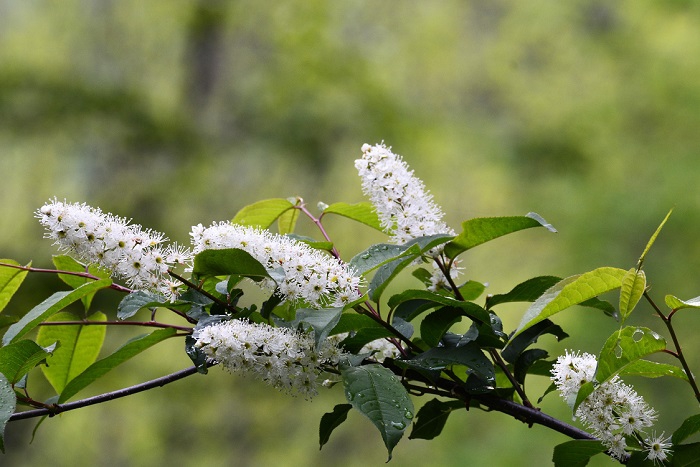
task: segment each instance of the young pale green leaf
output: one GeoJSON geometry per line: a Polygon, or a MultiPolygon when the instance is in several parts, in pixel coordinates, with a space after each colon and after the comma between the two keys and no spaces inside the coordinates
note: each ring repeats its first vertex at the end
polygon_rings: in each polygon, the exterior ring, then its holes
{"type": "Polygon", "coordinates": [[[666,305],[673,310],[677,310],[685,308],[700,308],[700,297],[696,297],[688,300],[682,300],[672,295],[666,295],[665,300],[666,305]]]}
{"type": "Polygon", "coordinates": [[[16,396],[9,381],[4,374],[0,373],[0,451],[5,454],[4,443],[4,431],[7,423],[14,412],[16,407],[16,396]]]}
{"type": "Polygon", "coordinates": [[[300,210],[296,209],[288,209],[279,216],[277,220],[278,227],[278,231],[280,235],[286,235],[294,232],[295,227],[299,216],[300,210]]]}
{"type": "Polygon", "coordinates": [[[666,341],[659,335],[650,329],[644,327],[628,326],[612,334],[605,343],[599,355],[596,373],[596,380],[602,384],[636,361],[653,353],[659,352],[666,349],[666,341]]]}
{"type": "MultiPolygon", "coordinates": [[[[28,271],[0,265],[0,312],[6,307],[12,297],[19,288],[27,275],[28,271]]],[[[10,259],[0,259],[0,263],[10,264],[19,266],[19,263],[10,259]]],[[[27,266],[28,268],[31,264],[30,262],[27,266]]]]}
{"type": "MultiPolygon", "coordinates": [[[[60,342],[60,346],[54,351],[52,356],[47,358],[47,365],[41,367],[43,373],[58,395],[72,379],[82,372],[96,360],[102,347],[106,332],[106,326],[97,324],[95,325],[58,325],[42,326],[37,336],[37,342],[41,345],[48,345],[56,341],[60,342]]],[[[59,312],[46,321],[73,321],[78,320],[71,312],[59,312]]],[[[106,322],[106,315],[100,312],[95,312],[88,318],[92,322],[106,322]]]]}
{"type": "Polygon", "coordinates": [[[622,280],[620,292],[620,296],[619,309],[622,323],[629,316],[641,298],[646,288],[646,277],[644,271],[631,268],[625,275],[622,280]]]}
{"type": "Polygon", "coordinates": [[[207,276],[211,275],[216,276],[239,275],[259,280],[263,278],[271,278],[270,274],[260,262],[247,252],[241,249],[232,248],[230,249],[204,250],[196,255],[194,260],[193,275],[202,276],[207,276]]]}
{"type": "Polygon", "coordinates": [[[420,327],[422,340],[431,347],[437,347],[444,334],[455,324],[461,321],[464,314],[460,308],[444,307],[427,315],[421,322],[420,327]]]}
{"type": "Polygon", "coordinates": [[[445,246],[445,254],[450,258],[454,258],[465,251],[499,237],[521,230],[536,227],[543,227],[552,232],[557,232],[554,228],[536,213],[529,213],[524,216],[496,217],[488,218],[476,218],[466,221],[462,225],[463,231],[452,241],[445,246]]]}
{"type": "Polygon", "coordinates": [[[626,270],[610,267],[602,267],[581,275],[572,276],[561,281],[550,288],[527,309],[515,333],[511,339],[535,324],[567,308],[593,298],[601,294],[620,287],[622,279],[627,272],[626,270]]]}
{"type": "Polygon", "coordinates": [[[413,404],[406,390],[399,380],[389,369],[377,364],[341,368],[341,374],[348,402],[357,410],[369,419],[379,430],[388,452],[389,460],[391,459],[393,449],[399,441],[414,417],[414,409],[413,404]]]}
{"type": "Polygon", "coordinates": [[[472,280],[469,280],[459,287],[459,291],[463,299],[468,301],[472,301],[478,299],[482,295],[486,288],[486,285],[480,282],[472,280]]]}
{"type": "Polygon", "coordinates": [[[374,207],[370,202],[363,202],[355,204],[350,204],[342,202],[338,202],[327,206],[323,211],[323,215],[330,214],[335,214],[357,221],[375,229],[384,232],[374,207]]]}
{"type": "Polygon", "coordinates": [[[433,439],[441,433],[449,416],[453,411],[466,408],[465,404],[460,401],[441,401],[437,399],[432,399],[425,404],[417,413],[415,422],[412,430],[409,439],[424,439],[428,440],[433,439]]]}
{"type": "Polygon", "coordinates": [[[176,330],[171,328],[167,328],[158,330],[150,334],[133,339],[107,357],[97,361],[92,364],[68,383],[60,395],[57,403],[62,403],[117,366],[152,346],[166,339],[175,335],[176,330]]]}
{"type": "Polygon", "coordinates": [[[650,239],[647,244],[645,248],[638,261],[637,268],[639,270],[641,269],[646,256],[665,224],[668,220],[673,211],[672,208],[667,214],[650,239]]]}
{"type": "Polygon", "coordinates": [[[624,367],[618,374],[621,375],[632,375],[641,376],[649,378],[656,378],[666,376],[677,378],[686,381],[690,380],[683,369],[674,365],[654,362],[647,360],[641,359],[633,362],[624,367]]]}
{"type": "Polygon", "coordinates": [[[347,419],[347,415],[353,405],[349,404],[339,404],[334,407],[332,412],[324,414],[321,418],[319,430],[320,448],[321,448],[329,441],[331,433],[347,419]]]}
{"type": "Polygon", "coordinates": [[[580,404],[591,394],[595,391],[595,386],[592,381],[588,381],[582,385],[577,393],[574,401],[567,401],[572,408],[572,412],[575,414],[580,404]]]}
{"type": "MultiPolygon", "coordinates": [[[[52,258],[53,263],[58,270],[83,273],[87,272],[95,277],[105,279],[111,277],[109,272],[94,265],[87,266],[67,255],[57,255],[52,258]]],[[[58,277],[65,283],[74,289],[88,282],[90,282],[94,279],[67,274],[58,274],[58,277]]],[[[86,312],[89,310],[94,294],[94,293],[81,298],[86,312]]]]}
{"type": "Polygon", "coordinates": [[[63,291],[55,293],[31,310],[16,323],[11,326],[5,334],[2,341],[4,345],[14,342],[35,328],[41,322],[45,320],[74,302],[101,289],[109,287],[113,282],[109,279],[103,279],[86,283],[71,291],[63,291]]]}
{"type": "Polygon", "coordinates": [[[30,340],[21,340],[0,348],[0,373],[4,374],[7,379],[11,384],[15,384],[23,378],[30,370],[43,361],[50,355],[49,351],[30,340]]]}
{"type": "Polygon", "coordinates": [[[294,204],[287,199],[277,198],[272,199],[262,200],[246,206],[237,212],[231,222],[237,224],[265,229],[269,227],[281,216],[287,211],[294,208],[294,204]]]}
{"type": "Polygon", "coordinates": [[[555,467],[585,467],[588,463],[590,458],[607,450],[600,440],[571,440],[555,446],[553,456],[553,460],[555,467]]]}
{"type": "Polygon", "coordinates": [[[696,414],[684,420],[680,427],[673,433],[672,437],[672,441],[673,445],[677,445],[696,433],[700,432],[700,414],[696,414]]]}

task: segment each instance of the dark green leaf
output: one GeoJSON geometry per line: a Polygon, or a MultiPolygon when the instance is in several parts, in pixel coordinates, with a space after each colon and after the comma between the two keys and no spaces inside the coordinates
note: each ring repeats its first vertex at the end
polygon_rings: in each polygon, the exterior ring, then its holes
{"type": "Polygon", "coordinates": [[[587,465],[591,457],[600,453],[604,452],[608,449],[598,440],[572,440],[555,446],[553,456],[553,461],[556,467],[583,467],[587,465]]]}
{"type": "Polygon", "coordinates": [[[371,246],[351,259],[349,265],[359,274],[363,275],[377,268],[382,265],[408,255],[413,259],[420,253],[420,249],[417,245],[408,253],[409,246],[405,245],[381,244],[377,244],[371,246]]]}
{"type": "Polygon", "coordinates": [[[661,336],[648,328],[628,326],[612,334],[605,343],[599,355],[596,379],[601,384],[613,377],[633,362],[653,353],[663,351],[666,347],[666,342],[661,336]]]}
{"type": "Polygon", "coordinates": [[[117,315],[118,319],[123,320],[127,319],[135,315],[140,310],[144,308],[166,307],[173,305],[164,296],[147,291],[139,290],[127,295],[122,299],[117,308],[117,315]]]}
{"type": "Polygon", "coordinates": [[[429,370],[441,370],[453,365],[461,365],[466,367],[491,384],[495,384],[495,371],[493,365],[478,346],[474,342],[470,342],[462,346],[450,348],[432,348],[420,354],[413,359],[404,361],[407,365],[423,368],[429,370]]]}
{"type": "Polygon", "coordinates": [[[69,399],[78,392],[117,366],[126,361],[150,347],[176,334],[176,330],[171,328],[167,328],[158,330],[150,334],[133,339],[107,357],[97,361],[90,366],[67,384],[60,396],[58,402],[62,403],[69,399]]]}
{"type": "Polygon", "coordinates": [[[673,433],[671,440],[674,446],[679,444],[691,436],[700,431],[700,414],[694,415],[684,420],[680,427],[673,433]]]}
{"type": "Polygon", "coordinates": [[[258,227],[263,229],[267,228],[284,213],[289,210],[294,208],[294,204],[286,199],[276,198],[274,199],[262,200],[246,206],[239,210],[232,220],[232,223],[248,226],[258,227]]]}
{"type": "Polygon", "coordinates": [[[513,337],[514,337],[535,324],[563,310],[604,293],[620,287],[622,279],[627,272],[621,269],[609,267],[602,267],[581,275],[572,276],[561,281],[549,289],[529,307],[522,319],[513,337]]]}
{"type": "Polygon", "coordinates": [[[321,419],[319,429],[320,449],[329,441],[331,433],[347,419],[347,415],[352,406],[351,404],[339,404],[334,407],[332,412],[324,414],[321,419]]]}
{"type": "Polygon", "coordinates": [[[406,390],[399,380],[389,369],[377,364],[371,364],[358,367],[346,367],[341,369],[341,374],[348,402],[357,410],[365,416],[377,427],[388,450],[389,459],[391,459],[393,449],[414,417],[414,409],[413,404],[406,390]]]}
{"type": "MultiPolygon", "coordinates": [[[[28,271],[0,265],[0,312],[6,307],[12,297],[19,288],[27,275],[28,271]]],[[[10,259],[0,259],[0,263],[10,264],[19,266],[19,263],[10,259]]],[[[28,267],[32,264],[30,263],[25,267],[28,267]]]]}
{"type": "Polygon", "coordinates": [[[410,289],[391,297],[388,302],[391,309],[396,309],[394,314],[408,321],[412,320],[422,312],[442,305],[461,309],[465,315],[476,321],[490,323],[490,317],[488,312],[473,302],[467,302],[454,299],[448,296],[443,295],[425,290],[416,290],[410,289]],[[420,301],[415,303],[416,307],[409,307],[399,312],[398,307],[406,302],[415,301],[420,301]]]}
{"type": "Polygon", "coordinates": [[[407,266],[412,263],[415,257],[402,258],[399,258],[382,265],[378,269],[370,282],[367,293],[372,301],[378,302],[382,293],[393,279],[407,266]]]}
{"type": "Polygon", "coordinates": [[[263,278],[271,278],[270,274],[260,262],[247,252],[241,249],[231,248],[232,249],[204,250],[196,255],[194,261],[193,275],[201,276],[210,275],[216,276],[239,275],[259,280],[263,278]]]}
{"type": "Polygon", "coordinates": [[[550,288],[559,282],[561,278],[553,276],[538,276],[523,282],[515,286],[512,290],[505,294],[497,294],[487,298],[487,309],[502,303],[519,302],[533,302],[541,296],[550,288]]]}
{"type": "Polygon", "coordinates": [[[389,337],[396,337],[388,330],[380,325],[376,327],[368,327],[357,330],[357,332],[353,333],[341,342],[340,345],[347,351],[354,354],[358,353],[365,345],[377,339],[389,337]]]}
{"type": "Polygon", "coordinates": [[[521,353],[514,364],[514,376],[519,383],[523,384],[531,366],[537,361],[547,358],[548,354],[545,350],[539,349],[530,349],[521,353]]]}
{"type": "Polygon", "coordinates": [[[368,316],[351,312],[346,312],[341,315],[339,321],[333,329],[330,335],[351,332],[364,328],[383,328],[380,324],[368,316]]]}
{"type": "Polygon", "coordinates": [[[304,309],[306,308],[297,309],[295,319],[289,324],[295,328],[301,326],[306,330],[309,326],[314,330],[315,341],[316,345],[327,338],[331,331],[338,323],[342,315],[343,307],[338,308],[316,309],[304,309]]]}
{"type": "Polygon", "coordinates": [[[330,214],[336,214],[362,223],[382,232],[385,230],[382,227],[373,205],[369,202],[365,202],[354,204],[350,204],[342,202],[334,203],[326,207],[323,212],[323,215],[330,214]]]}
{"type": "Polygon", "coordinates": [[[6,345],[17,340],[32,330],[40,323],[66,307],[72,303],[103,288],[109,287],[113,282],[109,279],[103,279],[92,282],[86,283],[71,291],[64,291],[55,293],[31,310],[16,323],[10,327],[3,337],[3,345],[6,345]]]}
{"type": "MultiPolygon", "coordinates": [[[[96,360],[102,347],[106,333],[106,325],[52,325],[41,327],[37,337],[37,342],[42,345],[48,345],[55,342],[60,342],[60,347],[56,349],[51,357],[47,358],[47,366],[41,366],[42,372],[57,393],[61,394],[67,383],[83,371],[96,360]]],[[[75,321],[76,317],[72,313],[66,312],[61,312],[52,316],[48,321],[75,321]]],[[[99,311],[90,316],[90,321],[96,322],[101,321],[106,321],[106,316],[99,311]]]]}
{"type": "Polygon", "coordinates": [[[4,431],[7,423],[14,412],[16,407],[16,396],[8,380],[4,374],[0,373],[0,451],[5,454],[4,443],[4,431]]]}
{"type": "Polygon", "coordinates": [[[432,399],[425,404],[418,412],[414,426],[408,439],[424,439],[428,440],[433,439],[439,435],[443,429],[449,416],[452,411],[466,408],[464,403],[460,401],[450,401],[444,402],[437,399],[432,399]]]}
{"type": "Polygon", "coordinates": [[[620,296],[619,309],[622,323],[629,316],[641,298],[646,288],[646,277],[644,271],[631,268],[625,275],[622,280],[620,292],[620,296]]]}
{"type": "Polygon", "coordinates": [[[448,257],[453,258],[465,251],[499,237],[521,230],[536,227],[544,227],[553,232],[557,231],[536,213],[529,213],[525,216],[498,217],[486,218],[477,218],[466,221],[462,224],[463,231],[452,241],[445,246],[445,252],[448,257]]]}
{"type": "Polygon", "coordinates": [[[537,341],[539,337],[545,334],[552,334],[560,341],[569,335],[564,332],[560,326],[554,324],[551,320],[546,319],[534,325],[510,341],[501,353],[502,357],[508,362],[513,363],[517,360],[520,354],[528,347],[537,341]]]}
{"type": "Polygon", "coordinates": [[[674,445],[673,450],[673,455],[671,463],[672,467],[700,467],[700,441],[695,443],[680,445],[674,445]]]}
{"type": "Polygon", "coordinates": [[[200,348],[196,346],[197,340],[190,335],[185,337],[185,351],[189,358],[190,358],[197,369],[198,373],[203,374],[208,374],[207,361],[207,356],[200,348]]]}
{"type": "Polygon", "coordinates": [[[49,351],[30,340],[21,340],[0,348],[0,373],[4,374],[9,383],[14,384],[21,380],[30,370],[43,361],[50,355],[49,351]]]}
{"type": "Polygon", "coordinates": [[[422,321],[420,325],[421,333],[421,337],[425,343],[431,347],[437,347],[444,334],[456,323],[460,322],[464,314],[460,308],[444,307],[427,315],[422,321]]]}

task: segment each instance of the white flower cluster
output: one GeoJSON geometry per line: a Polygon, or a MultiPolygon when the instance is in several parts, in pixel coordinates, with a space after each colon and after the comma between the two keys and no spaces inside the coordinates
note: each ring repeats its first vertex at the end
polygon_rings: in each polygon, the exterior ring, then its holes
{"type": "Polygon", "coordinates": [[[308,400],[318,393],[317,388],[322,382],[323,367],[327,365],[337,365],[344,352],[327,340],[316,349],[312,334],[304,334],[288,328],[275,328],[263,323],[251,323],[239,320],[231,320],[205,327],[194,335],[197,340],[195,346],[199,348],[210,358],[218,362],[231,372],[241,372],[251,374],[283,392],[294,395],[302,395],[308,400]]]}
{"type": "MultiPolygon", "coordinates": [[[[626,449],[627,445],[625,436],[635,435],[641,438],[647,428],[651,427],[656,420],[657,414],[631,386],[625,384],[616,376],[610,380],[598,386],[578,407],[575,414],[603,443],[612,457],[621,460],[627,457],[626,449]]],[[[573,408],[579,389],[587,382],[594,382],[597,363],[596,357],[587,353],[567,353],[559,357],[552,369],[552,378],[562,398],[573,408]]],[[[662,463],[667,459],[670,445],[662,436],[646,437],[644,443],[647,450],[647,459],[662,463]]]]}
{"type": "MultiPolygon", "coordinates": [[[[302,301],[309,306],[317,308],[343,306],[361,297],[359,290],[360,279],[346,264],[336,259],[291,238],[272,233],[268,231],[221,221],[205,228],[200,224],[192,228],[191,235],[195,253],[210,249],[238,248],[246,251],[270,271],[281,268],[284,273],[284,278],[276,284],[279,292],[284,299],[292,301],[302,301]]],[[[269,285],[274,286],[270,281],[269,285]]]]}
{"type": "Polygon", "coordinates": [[[167,273],[168,269],[176,264],[189,264],[192,259],[191,252],[174,244],[165,248],[160,245],[167,240],[162,233],[143,228],[124,219],[85,204],[61,202],[55,199],[39,208],[36,216],[49,232],[45,235],[63,250],[72,252],[80,259],[99,266],[109,271],[113,276],[125,279],[128,285],[135,289],[146,289],[161,293],[170,299],[177,298],[180,283],[170,279],[167,273]]]}
{"type": "MultiPolygon", "coordinates": [[[[439,234],[455,235],[454,231],[442,219],[443,213],[420,179],[416,177],[399,155],[395,154],[382,143],[377,145],[364,144],[361,149],[363,153],[362,158],[355,161],[355,166],[362,180],[362,189],[374,205],[382,226],[392,237],[392,241],[400,245],[416,238],[439,234]]],[[[446,278],[440,269],[434,264],[431,290],[447,284],[446,278]]],[[[454,263],[450,271],[451,277],[456,277],[458,270],[454,263]]],[[[430,253],[435,257],[442,252],[438,247],[430,253]]]]}

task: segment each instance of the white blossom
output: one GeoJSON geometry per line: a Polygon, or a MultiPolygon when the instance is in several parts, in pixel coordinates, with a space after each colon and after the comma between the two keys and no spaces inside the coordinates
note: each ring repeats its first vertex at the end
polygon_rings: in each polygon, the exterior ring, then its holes
{"type": "MultiPolygon", "coordinates": [[[[652,427],[657,418],[657,414],[631,386],[624,384],[617,375],[601,385],[595,381],[597,362],[596,357],[590,354],[566,351],[565,355],[559,357],[551,370],[552,378],[562,398],[573,408],[579,390],[585,383],[592,382],[597,387],[578,407],[574,415],[608,448],[609,455],[622,461],[627,455],[625,435],[644,434],[646,429],[652,427]]],[[[648,454],[661,461],[665,460],[668,445],[661,446],[659,442],[655,451],[648,454]]]]}
{"type": "Polygon", "coordinates": [[[266,230],[224,222],[219,222],[205,228],[200,224],[192,228],[191,235],[195,254],[208,249],[238,248],[246,251],[257,260],[269,271],[282,270],[284,277],[277,284],[267,281],[270,287],[276,286],[279,294],[286,300],[295,301],[302,301],[309,306],[317,308],[343,306],[361,297],[359,290],[360,279],[349,266],[337,259],[292,238],[272,233],[266,230]]]}
{"type": "MultiPolygon", "coordinates": [[[[362,158],[355,161],[355,166],[362,180],[362,189],[374,206],[382,227],[390,234],[393,242],[397,244],[403,244],[415,238],[439,234],[455,235],[454,231],[442,219],[443,213],[421,180],[417,178],[400,156],[393,153],[390,148],[381,143],[377,145],[364,144],[361,149],[363,153],[362,158]]],[[[434,290],[442,286],[447,286],[447,280],[440,268],[435,266],[433,270],[430,289],[434,290]]],[[[453,278],[460,274],[455,262],[451,265],[450,274],[453,278]]],[[[437,257],[442,251],[439,246],[430,252],[433,257],[437,257]]]]}
{"type": "Polygon", "coordinates": [[[51,239],[62,250],[71,252],[80,259],[99,266],[110,272],[112,276],[125,279],[128,285],[135,289],[145,289],[161,293],[171,299],[176,298],[181,284],[168,278],[167,270],[176,264],[189,264],[192,259],[190,251],[175,244],[163,248],[162,244],[167,240],[162,233],[144,228],[137,224],[130,224],[129,221],[86,204],[61,202],[55,199],[40,207],[36,216],[47,231],[45,237],[51,239]]]}
{"type": "Polygon", "coordinates": [[[656,462],[662,463],[666,461],[671,450],[670,448],[672,444],[669,442],[670,438],[664,438],[664,432],[660,435],[656,437],[655,433],[652,437],[644,439],[647,452],[648,453],[646,459],[651,460],[656,464],[656,462]]]}
{"type": "Polygon", "coordinates": [[[299,395],[309,399],[318,394],[317,387],[323,383],[323,366],[336,366],[344,354],[338,347],[328,340],[323,341],[317,348],[311,333],[306,334],[287,328],[275,328],[263,323],[251,323],[239,320],[230,320],[205,327],[194,334],[196,341],[195,346],[200,349],[210,358],[219,363],[230,372],[242,372],[253,376],[288,394],[299,395]]]}

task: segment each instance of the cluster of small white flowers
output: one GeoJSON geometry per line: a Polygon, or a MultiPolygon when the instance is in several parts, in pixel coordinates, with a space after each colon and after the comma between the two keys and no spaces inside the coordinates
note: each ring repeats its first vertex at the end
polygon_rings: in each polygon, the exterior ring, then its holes
{"type": "MultiPolygon", "coordinates": [[[[355,161],[355,166],[362,180],[362,189],[374,205],[382,227],[392,235],[392,241],[400,245],[416,238],[439,234],[455,235],[454,231],[442,219],[443,213],[420,179],[416,177],[399,155],[395,154],[382,143],[377,145],[364,144],[361,149],[363,153],[362,158],[355,161]]],[[[447,285],[447,281],[441,270],[435,265],[433,273],[431,290],[447,285]]],[[[455,278],[459,271],[454,262],[449,274],[455,278]]],[[[430,253],[434,256],[440,255],[441,249],[437,248],[430,253]]]]}
{"type": "MultiPolygon", "coordinates": [[[[625,436],[636,434],[641,435],[656,421],[657,414],[631,386],[625,384],[616,376],[610,380],[598,386],[578,407],[575,414],[603,443],[612,457],[621,460],[627,457],[626,450],[627,446],[625,436]]],[[[579,389],[586,383],[594,381],[597,364],[596,356],[586,353],[568,352],[558,358],[552,369],[552,379],[564,400],[573,408],[579,389]]],[[[663,462],[667,459],[669,445],[662,437],[646,438],[647,459],[663,462]]]]}
{"type": "MultiPolygon", "coordinates": [[[[290,238],[252,227],[220,222],[205,228],[200,224],[192,227],[191,236],[195,254],[208,249],[238,248],[247,252],[257,260],[269,271],[281,269],[285,276],[276,285],[279,293],[284,299],[292,301],[303,301],[309,306],[317,308],[328,306],[343,306],[361,297],[359,290],[360,279],[346,264],[303,243],[290,238]]],[[[272,282],[268,280],[268,285],[275,286],[272,282]]]]}
{"type": "Polygon", "coordinates": [[[328,340],[323,341],[317,349],[312,334],[304,334],[288,328],[275,328],[263,323],[251,323],[239,320],[231,320],[205,327],[193,335],[197,340],[195,346],[199,348],[210,358],[221,364],[231,372],[241,372],[251,374],[283,392],[293,395],[303,395],[307,400],[318,394],[317,387],[324,382],[321,378],[323,367],[337,365],[344,354],[338,347],[328,340]]]}
{"type": "Polygon", "coordinates": [[[167,271],[176,264],[188,264],[193,260],[190,251],[175,244],[163,248],[161,244],[167,240],[162,233],[143,228],[137,224],[130,224],[129,221],[85,204],[61,202],[55,199],[39,208],[36,216],[48,231],[45,237],[53,240],[60,249],[74,253],[80,259],[108,270],[114,277],[123,278],[129,286],[135,289],[145,289],[161,293],[170,299],[175,299],[182,284],[169,278],[167,271]]]}

